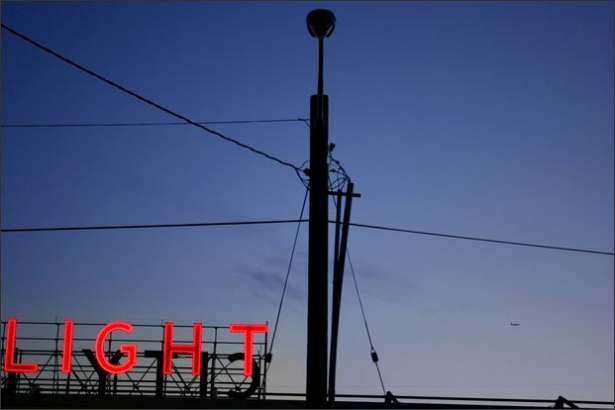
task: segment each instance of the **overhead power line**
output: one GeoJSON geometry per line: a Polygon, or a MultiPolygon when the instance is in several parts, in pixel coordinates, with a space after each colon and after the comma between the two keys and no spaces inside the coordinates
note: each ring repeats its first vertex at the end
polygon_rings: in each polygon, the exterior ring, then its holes
{"type": "Polygon", "coordinates": [[[292,168],[298,175],[302,170],[293,164],[276,157],[258,149],[227,136],[221,133],[196,122],[187,117],[161,105],[107,78],[61,54],[2,23],[1,27],[10,33],[39,49],[55,57],[81,71],[143,102],[155,108],[196,127],[201,129],[226,141],[248,150],[256,154],[269,159],[281,165],[292,168]]]}
{"type": "Polygon", "coordinates": [[[363,228],[380,230],[432,236],[455,239],[459,239],[509,245],[519,246],[540,248],[564,251],[607,255],[614,256],[613,252],[602,251],[587,249],[575,248],[533,243],[502,240],[470,236],[423,231],[375,225],[358,223],[350,223],[351,226],[359,227],[363,228]]]}
{"type": "Polygon", "coordinates": [[[1,233],[14,233],[37,232],[66,231],[110,230],[141,229],[172,228],[207,227],[222,226],[254,225],[277,224],[293,223],[306,222],[306,220],[288,219],[283,220],[267,220],[245,221],[235,221],[213,222],[193,223],[171,224],[152,224],[130,225],[111,225],[89,226],[76,226],[54,227],[28,228],[16,228],[2,229],[1,233]]]}
{"type": "MultiPolygon", "coordinates": [[[[45,227],[15,228],[4,228],[0,230],[3,233],[18,233],[33,232],[56,231],[76,231],[99,230],[136,229],[201,227],[212,226],[253,225],[273,224],[296,223],[304,223],[309,221],[306,219],[285,219],[281,220],[268,220],[246,221],[190,223],[178,224],[156,224],[83,226],[45,227]]],[[[604,255],[613,256],[613,252],[588,249],[576,248],[524,242],[519,242],[470,236],[423,231],[377,225],[350,222],[350,225],[361,228],[430,236],[464,240],[476,241],[499,244],[547,249],[562,251],[604,255]]],[[[329,223],[335,223],[335,221],[329,221],[329,223]]]]}
{"type": "MultiPolygon", "coordinates": [[[[6,124],[0,124],[0,128],[68,128],[91,127],[136,127],[159,126],[184,126],[193,124],[185,122],[108,122],[98,123],[94,122],[78,123],[28,123],[6,124]]],[[[293,119],[271,119],[249,120],[217,121],[195,121],[196,124],[203,125],[242,124],[269,123],[283,123],[298,122],[305,123],[306,119],[302,118],[297,118],[293,119]]]]}

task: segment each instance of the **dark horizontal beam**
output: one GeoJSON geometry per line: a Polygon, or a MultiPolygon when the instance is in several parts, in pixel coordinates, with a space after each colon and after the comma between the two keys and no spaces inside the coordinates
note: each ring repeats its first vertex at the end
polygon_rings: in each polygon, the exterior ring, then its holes
{"type": "Polygon", "coordinates": [[[349,195],[348,193],[340,191],[328,191],[329,196],[330,195],[341,196],[347,197],[350,196],[354,198],[360,198],[362,194],[358,193],[353,193],[349,195]]]}
{"type": "MultiPolygon", "coordinates": [[[[432,396],[417,396],[395,395],[396,399],[419,400],[431,400],[454,401],[482,401],[505,402],[545,403],[554,403],[557,399],[531,399],[499,398],[471,397],[432,396]]],[[[336,393],[336,397],[345,398],[381,399],[384,400],[386,396],[382,395],[358,394],[348,394],[336,393]]],[[[615,405],[615,402],[603,401],[581,400],[568,400],[571,402],[581,404],[615,405]]],[[[267,392],[267,396],[273,396],[304,397],[305,393],[295,393],[267,392]]]]}

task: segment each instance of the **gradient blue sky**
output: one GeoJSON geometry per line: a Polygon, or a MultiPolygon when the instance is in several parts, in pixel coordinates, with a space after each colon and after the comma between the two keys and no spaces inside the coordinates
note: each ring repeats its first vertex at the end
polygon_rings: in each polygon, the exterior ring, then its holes
{"type": "MultiPolygon", "coordinates": [[[[140,93],[200,121],[307,117],[316,78],[316,42],[306,33],[305,16],[312,8],[327,7],[337,14],[337,30],[327,42],[325,88],[331,99],[330,139],[337,144],[336,153],[364,196],[353,207],[353,221],[454,233],[613,251],[613,3],[607,2],[460,2],[217,3],[19,3],[3,2],[1,21],[140,93]]],[[[613,400],[613,258],[356,229],[352,229],[349,242],[387,386],[396,394],[440,394],[613,400]]],[[[67,225],[140,224],[297,217],[304,188],[289,170],[190,127],[2,129],[2,224],[3,228],[67,225]]],[[[157,322],[164,319],[222,324],[242,320],[273,322],[295,226],[290,225],[129,231],[2,234],[2,315],[32,320],[74,319],[92,321],[116,319],[157,322]]],[[[162,121],[173,119],[79,72],[2,31],[2,118],[4,123],[162,121]]],[[[268,385],[271,390],[300,391],[304,390],[307,228],[303,228],[268,385]]],[[[338,392],[378,393],[378,383],[350,280],[345,282],[340,341],[338,392]]],[[[218,126],[213,128],[298,164],[308,157],[308,131],[302,123],[218,126]]]]}

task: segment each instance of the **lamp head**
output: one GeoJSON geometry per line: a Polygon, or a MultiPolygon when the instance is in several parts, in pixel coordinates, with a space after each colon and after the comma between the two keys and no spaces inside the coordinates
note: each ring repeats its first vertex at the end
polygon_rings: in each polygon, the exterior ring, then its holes
{"type": "Polygon", "coordinates": [[[317,9],[310,12],[307,16],[307,25],[310,36],[322,39],[326,37],[330,37],[334,30],[335,26],[335,15],[330,10],[324,9],[317,9]]]}

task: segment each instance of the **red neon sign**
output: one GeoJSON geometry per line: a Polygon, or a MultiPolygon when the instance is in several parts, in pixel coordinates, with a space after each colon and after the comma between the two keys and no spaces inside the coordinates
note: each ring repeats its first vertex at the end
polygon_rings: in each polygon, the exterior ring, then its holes
{"type": "Polygon", "coordinates": [[[168,375],[172,373],[172,363],[173,353],[187,353],[192,354],[192,374],[195,376],[199,376],[201,369],[201,353],[202,331],[202,324],[199,322],[195,322],[193,326],[193,344],[177,344],[173,343],[173,336],[174,322],[166,322],[164,326],[164,338],[163,361],[163,374],[168,375]]]}
{"type": "Polygon", "coordinates": [[[104,326],[99,333],[96,339],[95,347],[96,353],[96,358],[101,368],[111,374],[121,374],[126,372],[135,366],[137,360],[136,356],[137,348],[136,344],[122,344],[119,348],[120,351],[128,356],[128,358],[124,364],[114,364],[108,361],[105,355],[104,346],[107,336],[112,332],[116,330],[121,330],[128,333],[132,332],[133,326],[129,323],[121,321],[113,321],[104,326]]]}
{"type": "Polygon", "coordinates": [[[256,324],[240,323],[230,324],[230,331],[234,333],[241,332],[245,333],[244,344],[244,376],[251,376],[252,374],[253,341],[253,333],[266,333],[268,330],[267,324],[256,324]]]}
{"type": "MultiPolygon", "coordinates": [[[[96,361],[105,372],[112,374],[119,374],[126,373],[136,365],[138,345],[134,344],[121,344],[118,349],[124,356],[124,363],[120,364],[109,361],[105,354],[104,345],[109,335],[115,331],[132,332],[133,327],[130,323],[122,321],[113,321],[102,327],[95,340],[95,353],[96,361]]],[[[196,376],[200,375],[203,325],[197,321],[193,325],[193,342],[184,344],[173,342],[174,328],[174,323],[169,321],[164,324],[163,356],[163,374],[170,375],[173,370],[172,360],[175,353],[192,354],[192,374],[196,376]]],[[[7,321],[6,334],[6,345],[3,370],[8,373],[35,373],[39,371],[39,365],[35,363],[18,363],[15,357],[17,334],[17,321],[14,317],[7,321]]],[[[253,345],[254,333],[268,333],[268,324],[260,323],[235,323],[230,325],[230,332],[237,333],[244,333],[244,375],[252,376],[253,345]]],[[[60,370],[65,373],[70,373],[72,368],[74,321],[65,319],[64,328],[62,365],[60,370]]]]}
{"type": "Polygon", "coordinates": [[[4,363],[4,369],[6,372],[25,373],[36,373],[39,369],[39,365],[32,363],[16,363],[15,360],[16,338],[17,322],[15,318],[10,318],[7,323],[6,334],[6,347],[4,363]]]}
{"type": "Polygon", "coordinates": [[[61,371],[64,373],[70,373],[72,368],[73,337],[74,324],[74,320],[65,320],[64,328],[63,351],[63,357],[61,371]]]}

